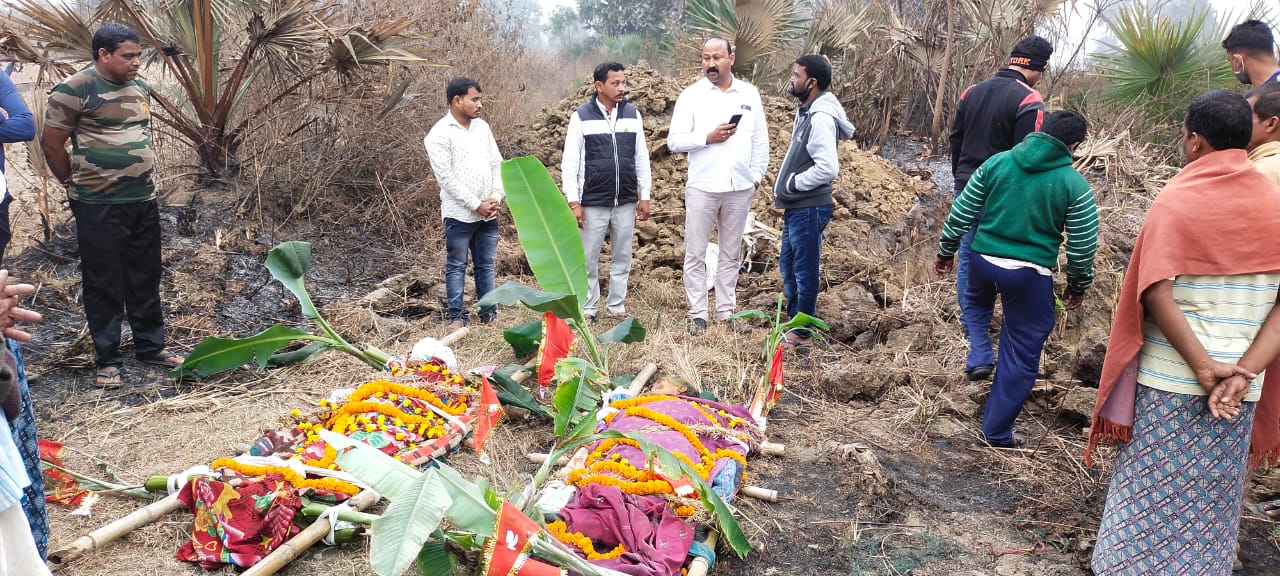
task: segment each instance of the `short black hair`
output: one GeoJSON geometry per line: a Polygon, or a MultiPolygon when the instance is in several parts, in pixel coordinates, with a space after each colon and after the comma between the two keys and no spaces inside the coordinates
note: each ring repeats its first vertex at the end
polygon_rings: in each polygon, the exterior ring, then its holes
{"type": "Polygon", "coordinates": [[[96,29],[91,42],[92,57],[96,62],[100,50],[105,49],[109,54],[113,54],[122,42],[131,41],[141,45],[140,37],[137,32],[128,26],[117,23],[107,23],[96,29]]]}
{"type": "Polygon", "coordinates": [[[1024,54],[1034,58],[1048,60],[1053,52],[1053,45],[1046,39],[1037,35],[1030,35],[1019,40],[1010,51],[1011,54],[1024,54]]]}
{"type": "Polygon", "coordinates": [[[724,43],[726,47],[728,56],[733,54],[733,47],[730,41],[720,36],[713,36],[708,38],[704,45],[713,41],[719,41],[724,43]]]}
{"type": "Polygon", "coordinates": [[[467,95],[472,87],[478,92],[483,92],[479,84],[476,80],[465,77],[454,77],[448,84],[446,90],[446,103],[451,106],[455,97],[463,97],[467,95]]]}
{"type": "Polygon", "coordinates": [[[1087,120],[1077,112],[1066,110],[1060,110],[1046,116],[1041,127],[1041,131],[1048,135],[1053,137],[1069,147],[1084,141],[1087,136],[1088,126],[1087,120]]]}
{"type": "Polygon", "coordinates": [[[1224,90],[1214,90],[1201,95],[1194,99],[1187,108],[1184,125],[1188,134],[1195,133],[1200,134],[1214,150],[1246,149],[1251,139],[1253,119],[1253,112],[1244,96],[1236,92],[1224,90]]]}
{"type": "Polygon", "coordinates": [[[1255,99],[1251,109],[1256,117],[1263,120],[1273,117],[1280,117],[1280,83],[1272,82],[1267,82],[1248,91],[1245,95],[1246,99],[1255,99]]]}
{"type": "Polygon", "coordinates": [[[596,82],[606,82],[608,79],[609,72],[622,72],[626,70],[623,64],[616,62],[604,62],[595,67],[593,74],[593,80],[596,82]]]}
{"type": "Polygon", "coordinates": [[[1269,26],[1264,22],[1255,19],[1248,20],[1233,27],[1228,35],[1222,42],[1222,47],[1229,53],[1245,53],[1255,57],[1268,56],[1274,58],[1274,36],[1269,26]]]}
{"type": "Polygon", "coordinates": [[[794,63],[803,67],[808,77],[816,80],[820,91],[827,91],[831,83],[832,69],[830,64],[825,57],[817,54],[810,54],[799,57],[794,63]]]}

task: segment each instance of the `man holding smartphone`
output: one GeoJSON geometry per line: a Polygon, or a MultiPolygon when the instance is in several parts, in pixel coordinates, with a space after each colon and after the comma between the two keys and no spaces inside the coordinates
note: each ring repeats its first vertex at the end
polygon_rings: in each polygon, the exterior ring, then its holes
{"type": "Polygon", "coordinates": [[[714,279],[716,297],[715,320],[730,321],[731,328],[739,332],[750,332],[750,326],[729,320],[736,306],[736,287],[743,250],[742,238],[754,193],[767,170],[769,149],[766,118],[757,88],[733,76],[734,55],[731,44],[723,38],[715,37],[704,43],[701,60],[706,76],[683,91],[675,105],[666,145],[673,152],[686,152],[689,156],[689,174],[686,188],[685,251],[683,281],[689,305],[689,333],[696,336],[705,332],[709,318],[706,252],[713,224],[718,227],[719,253],[714,279]]]}
{"type": "Polygon", "coordinates": [[[587,266],[589,292],[584,307],[585,315],[593,322],[597,317],[600,297],[599,276],[599,259],[606,232],[610,237],[611,257],[607,313],[613,316],[624,316],[635,222],[648,220],[651,184],[649,155],[641,118],[637,109],[626,102],[625,66],[616,62],[605,62],[595,68],[593,76],[596,95],[577,109],[570,117],[561,165],[562,189],[579,225],[587,266]]]}
{"type": "MultiPolygon", "coordinates": [[[[800,100],[790,145],[774,184],[775,207],[785,211],[779,264],[789,317],[801,312],[815,316],[818,291],[820,253],[824,230],[833,213],[832,183],[839,171],[838,140],[853,138],[854,130],[840,101],[828,91],[832,74],[830,63],[822,55],[810,54],[796,59],[790,79],[789,93],[800,100]]],[[[797,329],[786,335],[786,343],[793,347],[810,345],[811,335],[807,329],[797,329]]]]}

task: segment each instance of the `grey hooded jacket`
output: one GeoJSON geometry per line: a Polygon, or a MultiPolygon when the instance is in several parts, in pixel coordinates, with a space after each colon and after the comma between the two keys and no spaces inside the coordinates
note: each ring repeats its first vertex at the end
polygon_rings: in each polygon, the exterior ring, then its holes
{"type": "Polygon", "coordinates": [[[839,172],[837,144],[838,140],[853,138],[854,129],[838,99],[829,92],[824,92],[810,103],[799,108],[789,148],[774,184],[775,207],[782,209],[806,208],[832,204],[832,182],[839,172]]]}

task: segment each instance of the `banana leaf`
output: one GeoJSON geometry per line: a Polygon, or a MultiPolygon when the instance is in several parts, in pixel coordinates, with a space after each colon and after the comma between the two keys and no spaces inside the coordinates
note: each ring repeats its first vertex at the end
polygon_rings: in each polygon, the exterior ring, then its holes
{"type": "Polygon", "coordinates": [[[599,335],[597,339],[599,342],[608,344],[617,343],[633,343],[643,341],[646,335],[646,329],[633,317],[627,317],[615,327],[599,335]]]}
{"type": "Polygon", "coordinates": [[[436,469],[441,483],[449,493],[453,500],[447,512],[450,524],[454,529],[468,532],[482,539],[492,535],[496,516],[495,510],[500,506],[501,497],[491,491],[486,480],[481,476],[475,483],[466,479],[456,470],[444,463],[436,461],[436,469]]]}
{"type": "Polygon", "coordinates": [[[539,403],[525,387],[514,380],[511,376],[515,372],[528,369],[527,367],[519,364],[514,364],[495,371],[492,375],[492,382],[497,385],[496,394],[502,404],[516,406],[528,410],[535,415],[548,419],[553,419],[552,413],[539,403]]]}
{"type": "Polygon", "coordinates": [[[501,172],[507,203],[515,222],[521,246],[540,287],[546,291],[576,296],[573,308],[579,309],[588,292],[585,257],[576,221],[562,194],[541,162],[531,155],[507,160],[502,163],[501,172]]]}
{"type": "Polygon", "coordinates": [[[267,367],[274,368],[285,366],[302,362],[311,358],[332,348],[331,345],[325,342],[313,342],[307,345],[291,351],[274,353],[268,360],[267,367]]]}
{"type": "Polygon", "coordinates": [[[797,328],[807,327],[811,326],[823,330],[827,330],[828,326],[824,321],[819,318],[811,316],[801,311],[788,321],[782,324],[779,329],[784,332],[797,328]]]}
{"type": "Polygon", "coordinates": [[[538,312],[550,312],[562,319],[577,319],[581,316],[582,312],[578,305],[576,296],[565,293],[554,293],[523,285],[517,282],[509,280],[486,294],[475,306],[484,307],[499,305],[512,306],[518,303],[538,312]]]}
{"type": "Polygon", "coordinates": [[[373,536],[370,548],[370,560],[375,572],[380,576],[397,576],[414,561],[431,535],[438,531],[446,512],[453,502],[435,469],[427,469],[400,494],[389,503],[384,514],[372,523],[373,536]]]}
{"type": "Polygon", "coordinates": [[[584,360],[573,358],[565,358],[556,364],[556,379],[559,383],[554,393],[552,403],[555,408],[554,421],[555,427],[554,432],[557,437],[564,438],[572,426],[576,435],[584,418],[590,415],[593,424],[595,411],[599,404],[601,397],[595,382],[603,379],[597,368],[584,360]]]}
{"type": "Polygon", "coordinates": [[[257,334],[244,338],[234,339],[208,337],[187,355],[184,361],[170,372],[170,376],[179,379],[192,377],[203,378],[252,363],[256,364],[259,370],[265,369],[276,351],[300,339],[317,339],[304,330],[276,324],[257,334]]]}
{"type": "Polygon", "coordinates": [[[419,552],[416,559],[419,572],[419,576],[452,576],[457,574],[457,558],[447,549],[445,541],[437,536],[433,536],[433,539],[426,542],[419,552]]]}
{"type": "Polygon", "coordinates": [[[269,252],[265,265],[271,273],[273,277],[286,287],[299,301],[302,313],[308,318],[313,319],[319,318],[319,314],[308,295],[304,285],[305,274],[309,270],[311,262],[311,244],[301,241],[289,241],[280,244],[269,252]]]}
{"type": "Polygon", "coordinates": [[[407,493],[423,473],[367,444],[327,430],[320,430],[319,435],[327,445],[339,451],[336,461],[341,468],[375,490],[384,497],[394,500],[407,493]],[[354,448],[344,452],[344,448],[354,448]]]}
{"type": "Polygon", "coordinates": [[[503,336],[505,341],[511,345],[515,358],[523,358],[537,352],[542,335],[542,320],[538,319],[512,327],[504,331],[503,336]]]}

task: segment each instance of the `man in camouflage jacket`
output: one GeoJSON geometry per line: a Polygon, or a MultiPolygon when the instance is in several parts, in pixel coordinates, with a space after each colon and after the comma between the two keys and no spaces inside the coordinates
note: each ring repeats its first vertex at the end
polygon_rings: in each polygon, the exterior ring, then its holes
{"type": "Polygon", "coordinates": [[[88,327],[94,344],[98,387],[113,388],[122,385],[120,345],[122,318],[127,313],[139,361],[173,367],[184,360],[166,349],[159,289],[161,277],[161,233],[153,176],[155,155],[152,146],[149,99],[152,90],[139,76],[141,49],[138,33],[121,24],[105,24],[95,33],[92,44],[94,64],[56,85],[49,93],[41,144],[52,173],[66,186],[76,224],[81,260],[83,299],[88,327]],[[65,145],[69,138],[72,145],[68,155],[65,145]]]}

